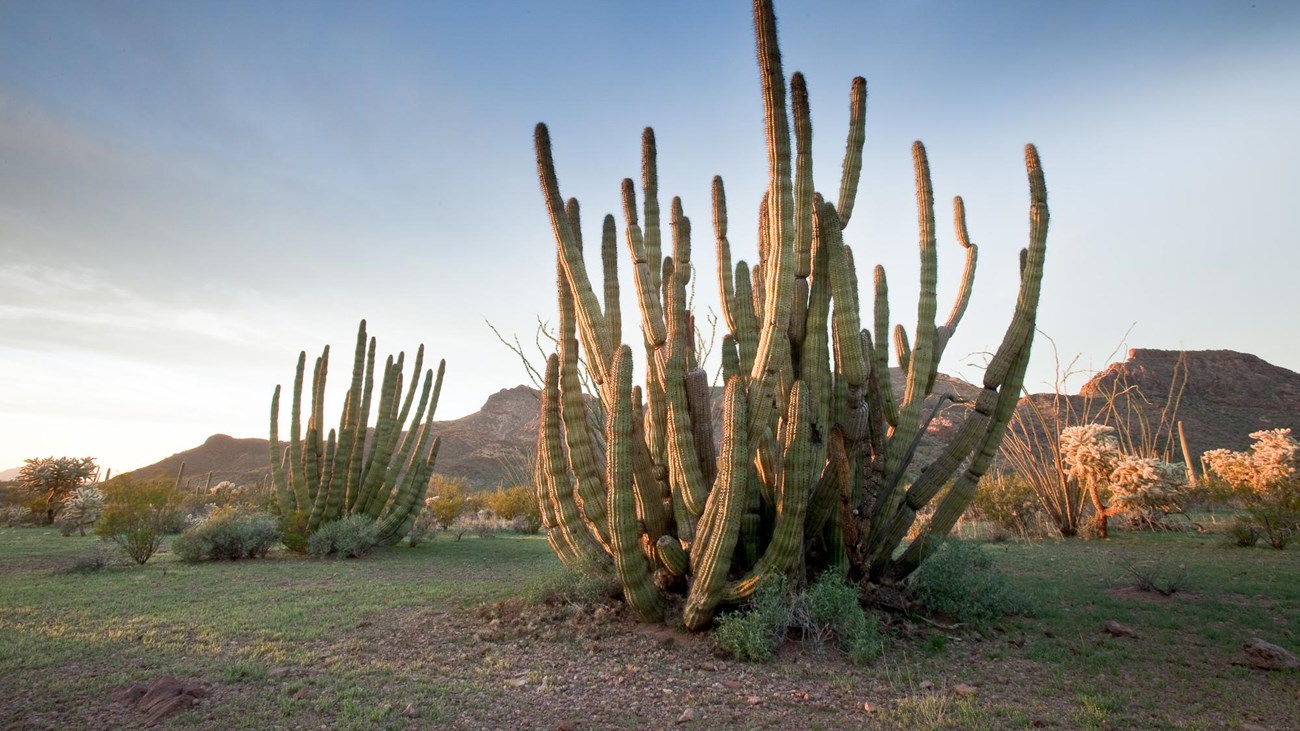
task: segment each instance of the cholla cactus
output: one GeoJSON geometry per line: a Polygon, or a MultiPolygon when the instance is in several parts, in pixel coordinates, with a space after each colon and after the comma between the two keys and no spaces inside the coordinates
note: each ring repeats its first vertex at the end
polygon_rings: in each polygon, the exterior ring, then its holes
{"type": "Polygon", "coordinates": [[[1121,454],[1114,427],[1091,423],[1085,425],[1069,427],[1061,431],[1060,439],[1060,449],[1066,468],[1067,475],[1085,484],[1094,483],[1103,483],[1108,480],[1121,458],[1121,454]]]}
{"type": "Polygon", "coordinates": [[[1264,529],[1270,543],[1278,548],[1284,547],[1300,526],[1300,449],[1300,444],[1291,435],[1291,429],[1274,429],[1255,432],[1249,435],[1255,442],[1248,451],[1236,452],[1224,449],[1209,450],[1201,457],[1209,471],[1226,482],[1235,496],[1244,503],[1252,519],[1264,529]]]}
{"type": "Polygon", "coordinates": [[[80,535],[84,536],[86,527],[92,525],[99,520],[102,515],[105,500],[105,496],[98,486],[92,485],[77,487],[62,500],[62,509],[60,513],[60,522],[67,526],[77,529],[80,535]]]}
{"type": "Polygon", "coordinates": [[[1187,473],[1184,465],[1168,463],[1154,458],[1139,457],[1125,454],[1121,456],[1110,476],[1110,493],[1112,509],[1140,520],[1152,521],[1152,516],[1183,512],[1182,501],[1187,483],[1187,473]]]}

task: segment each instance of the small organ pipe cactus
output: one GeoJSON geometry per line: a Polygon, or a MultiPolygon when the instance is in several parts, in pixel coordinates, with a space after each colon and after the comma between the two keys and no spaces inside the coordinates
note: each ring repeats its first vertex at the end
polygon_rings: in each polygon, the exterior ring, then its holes
{"type": "Polygon", "coordinates": [[[874,267],[871,330],[862,329],[855,257],[842,232],[854,209],[864,144],[866,84],[860,77],[851,84],[849,129],[836,202],[827,200],[813,185],[809,99],[800,73],[785,84],[771,0],[754,0],[754,14],[768,153],[768,185],[759,212],[758,259],[734,262],[723,180],[713,179],[713,226],[723,313],[722,370],[726,380],[720,452],[715,455],[706,374],[699,366],[687,294],[692,268],[692,227],[679,198],[670,203],[671,253],[663,255],[654,132],[647,128],[642,139],[641,206],[632,179],[622,181],[624,241],[630,256],[646,359],[644,388],[631,386],[631,348],[622,344],[617,274],[609,253],[614,224],[605,217],[601,251],[603,286],[595,286],[585,264],[577,202],[561,197],[547,126],[538,124],[535,137],[540,183],[558,251],[559,353],[547,363],[535,470],[536,491],[549,541],[565,564],[609,572],[621,582],[627,602],[648,621],[660,621],[670,595],[683,595],[682,620],[690,630],[706,627],[719,606],[745,600],[766,577],[787,576],[799,584],[829,570],[860,584],[900,580],[914,570],[950,531],[999,447],[1028,364],[1043,271],[1048,216],[1044,178],[1035,147],[1025,147],[1030,196],[1030,244],[1020,255],[1019,293],[1009,326],[985,373],[982,390],[955,436],[909,485],[902,479],[937,408],[922,410],[934,387],[940,358],[967,308],[977,260],[960,197],[954,204],[956,238],[966,254],[958,294],[946,321],[937,322],[938,250],[929,162],[919,141],[912,147],[920,229],[920,290],[915,327],[891,329],[886,272],[874,267]],[[929,524],[905,547],[901,544],[921,511],[950,483],[929,524]],[[891,338],[906,378],[902,393],[892,392],[888,370],[891,338]],[[579,388],[579,343],[595,399],[585,400],[579,388]]]}
{"type": "Polygon", "coordinates": [[[346,394],[339,427],[325,432],[323,424],[324,396],[329,360],[329,347],[316,359],[308,398],[308,415],[304,434],[302,419],[306,352],[299,354],[292,397],[290,435],[287,447],[279,441],[280,388],[277,384],[270,406],[270,452],[277,507],[284,520],[286,533],[304,539],[325,524],[352,515],[364,515],[378,523],[380,542],[393,544],[409,532],[422,509],[440,443],[430,431],[445,371],[445,361],[440,362],[436,373],[431,369],[423,371],[424,345],[417,350],[411,379],[403,397],[404,353],[388,357],[381,373],[375,425],[370,425],[376,366],[376,340],[367,337],[364,319],[358,329],[350,388],[346,394]]]}

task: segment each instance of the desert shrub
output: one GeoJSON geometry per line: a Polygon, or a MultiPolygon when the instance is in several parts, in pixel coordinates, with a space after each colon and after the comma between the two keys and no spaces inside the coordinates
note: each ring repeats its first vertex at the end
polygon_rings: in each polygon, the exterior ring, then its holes
{"type": "Polygon", "coordinates": [[[971,509],[974,517],[987,521],[996,529],[1017,538],[1029,538],[1044,535],[1047,529],[1047,518],[1030,483],[1016,473],[1007,471],[996,471],[985,476],[980,482],[973,499],[971,509]]]}
{"type": "Polygon", "coordinates": [[[124,504],[109,507],[96,527],[97,534],[115,543],[127,557],[136,563],[143,565],[157,552],[160,547],[168,525],[172,522],[174,517],[167,509],[149,505],[124,504]]]}
{"type": "Polygon", "coordinates": [[[171,550],[182,560],[191,563],[206,560],[233,560],[264,557],[280,538],[276,518],[268,513],[250,511],[238,508],[217,508],[201,522],[182,532],[172,543],[171,550]]]}
{"type": "Polygon", "coordinates": [[[1188,583],[1188,576],[1184,567],[1180,566],[1175,567],[1167,564],[1163,561],[1158,560],[1151,562],[1132,562],[1123,567],[1131,587],[1139,591],[1158,594],[1164,596],[1170,596],[1185,589],[1188,583]]]}
{"type": "Polygon", "coordinates": [[[184,520],[177,508],[179,496],[169,480],[156,480],[136,483],[128,478],[111,481],[102,486],[105,497],[103,514],[95,527],[96,534],[113,542],[132,560],[143,565],[158,551],[165,533],[177,533],[184,528],[184,520]]]}
{"type": "Polygon", "coordinates": [[[1241,452],[1219,449],[1206,452],[1202,458],[1212,476],[1222,481],[1228,492],[1245,510],[1244,520],[1250,521],[1271,547],[1284,549],[1300,529],[1300,445],[1291,435],[1291,429],[1273,429],[1254,432],[1250,435],[1254,442],[1247,451],[1241,452]]]}
{"type": "Polygon", "coordinates": [[[378,526],[373,519],[363,514],[356,514],[323,525],[306,540],[306,547],[309,554],[319,557],[333,556],[337,558],[359,558],[373,549],[378,544],[378,526]]]}
{"type": "Polygon", "coordinates": [[[524,485],[517,485],[509,488],[499,487],[494,491],[483,496],[484,506],[499,517],[512,523],[512,529],[522,534],[533,534],[539,532],[541,525],[541,517],[536,495],[531,487],[524,485]]]}
{"type": "Polygon", "coordinates": [[[62,509],[59,513],[58,522],[62,536],[69,536],[75,531],[84,537],[86,527],[91,526],[99,520],[103,512],[105,500],[105,494],[96,485],[83,485],[69,492],[62,501],[62,509]]]}
{"type": "Polygon", "coordinates": [[[789,583],[784,577],[764,581],[757,589],[752,597],[741,609],[720,616],[710,637],[718,646],[739,660],[754,662],[766,662],[772,660],[786,637],[792,616],[789,583]]]}
{"type": "Polygon", "coordinates": [[[822,643],[833,642],[854,664],[865,664],[877,658],[883,649],[883,638],[876,615],[865,612],[860,602],[856,588],[832,572],[827,572],[795,598],[793,605],[795,625],[803,627],[806,636],[811,635],[822,643]]]}
{"type": "Polygon", "coordinates": [[[1236,516],[1228,526],[1228,540],[1234,545],[1240,547],[1251,547],[1256,546],[1262,536],[1255,522],[1247,516],[1236,516]]]}
{"type": "Polygon", "coordinates": [[[931,613],[945,615],[956,622],[973,624],[979,626],[991,623],[1004,615],[1028,613],[1031,609],[1028,600],[1012,588],[1002,573],[995,568],[991,557],[976,544],[949,538],[933,555],[927,558],[910,578],[909,587],[913,597],[931,613]]]}
{"type": "Polygon", "coordinates": [[[835,647],[856,664],[866,664],[879,656],[883,648],[883,638],[876,617],[864,611],[855,588],[832,572],[827,572],[802,591],[792,591],[788,580],[783,577],[763,582],[749,601],[738,610],[720,616],[711,637],[720,648],[742,661],[763,662],[770,661],[787,638],[791,627],[795,627],[802,639],[819,647],[835,647]]]}

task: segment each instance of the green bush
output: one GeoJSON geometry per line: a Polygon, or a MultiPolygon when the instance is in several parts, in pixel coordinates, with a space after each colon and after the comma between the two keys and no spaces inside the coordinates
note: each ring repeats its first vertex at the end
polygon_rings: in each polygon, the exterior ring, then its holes
{"type": "Polygon", "coordinates": [[[762,584],[751,599],[741,610],[720,616],[711,638],[722,648],[739,660],[763,662],[773,659],[792,627],[798,628],[804,639],[820,646],[835,646],[857,664],[865,664],[877,658],[883,649],[883,639],[877,619],[863,610],[855,588],[828,571],[803,591],[792,593],[787,579],[771,580],[762,584]]]}
{"type": "Polygon", "coordinates": [[[607,599],[622,596],[622,587],[611,575],[606,567],[593,564],[585,567],[567,568],[557,572],[548,572],[529,584],[524,591],[524,600],[531,604],[574,604],[582,606],[600,603],[607,599]]]}
{"type": "Polygon", "coordinates": [[[788,581],[782,577],[778,579],[764,581],[741,610],[721,615],[711,636],[714,642],[737,659],[742,661],[765,662],[772,660],[780,646],[785,640],[792,617],[791,600],[788,581]]]}
{"type": "Polygon", "coordinates": [[[338,558],[357,558],[363,556],[375,547],[378,541],[378,526],[372,518],[363,514],[356,514],[323,525],[307,539],[307,553],[319,557],[334,556],[338,558]]]}
{"type": "Polygon", "coordinates": [[[97,534],[117,544],[121,551],[135,563],[143,565],[159,550],[167,528],[174,519],[173,513],[165,508],[148,505],[119,504],[106,510],[103,517],[96,527],[97,534]]]}
{"type": "Polygon", "coordinates": [[[981,480],[973,498],[970,509],[973,516],[986,521],[1006,535],[1002,536],[995,532],[994,537],[1030,538],[1045,535],[1048,531],[1047,517],[1031,484],[1014,472],[995,471],[988,474],[981,480]]]}
{"type": "Polygon", "coordinates": [[[212,512],[206,520],[184,531],[173,541],[171,549],[181,560],[191,563],[206,560],[233,560],[264,557],[280,540],[276,518],[268,513],[243,510],[218,508],[212,512]]]}
{"type": "Polygon", "coordinates": [[[990,624],[1006,614],[1028,614],[1031,610],[1028,600],[1012,588],[1001,573],[993,565],[992,558],[976,544],[949,538],[933,555],[927,558],[910,578],[909,587],[913,596],[931,613],[946,615],[956,622],[980,626],[990,624]]]}
{"type": "Polygon", "coordinates": [[[856,664],[865,664],[877,658],[883,650],[883,638],[877,617],[864,611],[855,588],[833,573],[829,572],[824,574],[797,598],[795,618],[806,615],[805,632],[810,632],[822,641],[831,641],[856,664]]]}
{"type": "Polygon", "coordinates": [[[1260,531],[1253,520],[1247,517],[1238,516],[1229,524],[1228,535],[1231,542],[1238,547],[1252,547],[1256,545],[1262,536],[1260,531]]]}

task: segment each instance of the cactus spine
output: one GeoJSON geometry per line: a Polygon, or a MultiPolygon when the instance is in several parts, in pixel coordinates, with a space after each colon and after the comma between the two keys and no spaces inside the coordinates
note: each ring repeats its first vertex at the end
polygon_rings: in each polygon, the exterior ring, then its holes
{"type": "Polygon", "coordinates": [[[280,386],[276,386],[271,402],[270,449],[276,500],[287,534],[297,537],[295,545],[322,525],[352,514],[364,514],[378,522],[380,541],[392,544],[406,535],[422,508],[438,449],[438,439],[432,436],[432,422],[445,371],[445,362],[421,374],[423,346],[419,347],[407,396],[401,401],[404,354],[388,357],[381,380],[379,405],[373,440],[367,445],[375,366],[375,339],[367,337],[364,319],[358,329],[350,388],[345,398],[339,427],[323,435],[324,395],[328,370],[329,346],[316,361],[309,397],[310,412],[303,435],[302,413],[306,352],[300,353],[295,376],[288,447],[279,442],[280,386]],[[406,424],[418,387],[420,396],[413,420],[406,424]]]}
{"type": "Polygon", "coordinates": [[[537,125],[535,139],[539,178],[557,246],[561,321],[560,354],[548,362],[535,477],[548,539],[567,565],[612,566],[630,604],[649,622],[664,616],[664,592],[685,593],[682,620],[691,630],[708,626],[718,605],[745,599],[766,576],[788,575],[798,583],[830,570],[859,583],[896,581],[911,572],[952,528],[995,454],[1020,390],[1031,347],[1046,248],[1046,188],[1035,148],[1025,148],[1030,194],[1030,246],[1021,252],[1020,291],[1011,321],[984,377],[983,390],[956,436],[910,485],[903,478],[946,394],[927,410],[941,357],[968,305],[977,259],[960,197],[954,201],[954,227],[965,258],[957,297],[945,322],[937,322],[938,247],[929,163],[922,143],[913,144],[919,235],[920,286],[915,327],[891,327],[886,272],[874,267],[871,330],[862,329],[855,255],[842,236],[858,189],[865,135],[866,82],[859,76],[851,82],[848,131],[836,202],[827,200],[814,188],[809,98],[803,75],[791,77],[788,99],[771,0],[754,0],[754,21],[768,151],[768,183],[760,211],[755,265],[733,260],[723,180],[712,179],[712,216],[723,317],[722,368],[726,382],[721,454],[714,454],[707,388],[693,348],[693,318],[685,298],[691,270],[691,226],[679,198],[671,201],[672,255],[662,256],[655,137],[649,128],[642,134],[642,210],[631,178],[621,184],[625,230],[647,359],[644,391],[630,386],[630,348],[621,344],[615,267],[610,259],[611,219],[605,217],[602,234],[603,304],[587,273],[575,200],[563,206],[546,125],[537,125]],[[921,538],[901,545],[917,514],[955,479],[921,538]],[[894,394],[888,368],[891,336],[905,377],[904,390],[894,394]],[[585,401],[577,391],[580,342],[596,399],[585,401]],[[592,413],[610,410],[604,431],[594,430],[592,413]],[[598,437],[603,437],[605,473],[595,471],[598,437]]]}

